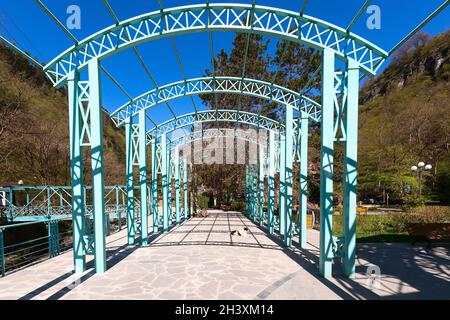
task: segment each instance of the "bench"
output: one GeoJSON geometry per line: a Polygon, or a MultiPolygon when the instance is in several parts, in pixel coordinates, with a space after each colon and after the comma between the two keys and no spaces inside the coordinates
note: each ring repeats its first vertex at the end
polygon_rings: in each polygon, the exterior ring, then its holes
{"type": "Polygon", "coordinates": [[[368,208],[366,207],[358,206],[356,209],[357,216],[359,213],[359,215],[362,214],[367,215],[368,211],[368,208]]]}

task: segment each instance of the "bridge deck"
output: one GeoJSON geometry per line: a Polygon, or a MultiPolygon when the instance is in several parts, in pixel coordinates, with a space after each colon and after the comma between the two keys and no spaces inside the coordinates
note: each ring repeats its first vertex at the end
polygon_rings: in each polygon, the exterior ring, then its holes
{"type": "Polygon", "coordinates": [[[265,232],[240,213],[226,213],[217,211],[204,218],[194,218],[172,229],[169,233],[156,235],[149,247],[127,246],[125,229],[107,238],[108,258],[108,271],[104,274],[95,274],[90,256],[88,260],[88,270],[83,274],[72,274],[72,253],[68,252],[52,259],[41,262],[10,274],[0,280],[0,299],[241,299],[342,299],[411,298],[450,298],[450,275],[448,248],[440,247],[429,250],[404,244],[374,244],[358,245],[357,276],[354,280],[338,277],[328,280],[319,277],[317,269],[318,255],[318,231],[308,230],[309,241],[307,250],[282,248],[277,237],[268,237],[265,232]],[[366,273],[367,265],[380,265],[382,275],[377,288],[369,290],[366,273]],[[231,235],[230,231],[246,227],[250,230],[247,236],[231,235]]]}

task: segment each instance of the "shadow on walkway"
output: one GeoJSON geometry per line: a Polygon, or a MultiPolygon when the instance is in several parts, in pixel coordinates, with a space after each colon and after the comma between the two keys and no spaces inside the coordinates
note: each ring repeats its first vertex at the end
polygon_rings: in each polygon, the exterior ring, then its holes
{"type": "MultiPolygon", "coordinates": [[[[226,212],[224,213],[213,213],[206,217],[188,220],[190,228],[180,228],[183,224],[174,227],[170,233],[184,235],[179,241],[164,241],[166,234],[160,237],[156,237],[149,247],[162,246],[199,245],[231,246],[280,250],[307,272],[343,299],[440,299],[450,298],[449,253],[447,248],[440,256],[431,250],[427,251],[407,244],[392,245],[383,243],[371,244],[358,244],[357,249],[358,262],[356,272],[360,276],[359,280],[345,278],[342,274],[342,265],[340,259],[334,259],[333,268],[333,278],[327,279],[320,276],[318,271],[319,259],[319,249],[314,243],[308,242],[313,249],[301,249],[298,242],[293,240],[293,245],[289,248],[285,247],[281,237],[277,232],[272,235],[267,234],[267,229],[252,221],[242,214],[235,212],[226,212]],[[382,278],[380,284],[383,296],[361,284],[361,275],[365,276],[368,265],[377,265],[381,267],[382,278]],[[210,241],[210,234],[226,234],[237,227],[247,227],[249,235],[255,241],[249,242],[242,242],[234,240],[231,236],[229,241],[210,241]],[[193,234],[207,234],[205,241],[186,240],[188,236],[193,234]],[[418,292],[410,293],[402,292],[402,285],[415,288],[418,292]],[[263,243],[257,238],[262,236],[266,237],[271,240],[271,244],[263,243]],[[218,230],[213,228],[220,226],[225,228],[228,224],[228,230],[218,230]],[[397,283],[389,283],[394,277],[397,283]],[[261,232],[252,231],[255,227],[261,232]]],[[[296,276],[295,272],[280,279],[259,293],[255,298],[264,299],[270,296],[270,294],[296,276]]]]}
{"type": "MultiPolygon", "coordinates": [[[[94,260],[92,260],[86,263],[86,273],[68,285],[64,287],[47,298],[47,300],[55,300],[59,299],[81,284],[86,281],[94,275],[95,275],[94,260]]],[[[111,268],[126,257],[135,251],[139,246],[137,245],[130,246],[127,244],[117,247],[109,248],[106,250],[107,256],[107,269],[111,268]]],[[[74,274],[73,271],[64,274],[43,285],[29,293],[19,298],[18,300],[29,300],[48,290],[60,283],[74,274]]]]}
{"type": "MultiPolygon", "coordinates": [[[[317,280],[343,299],[450,299],[449,249],[441,247],[428,250],[406,244],[357,244],[357,275],[364,275],[367,267],[371,265],[377,265],[381,268],[383,297],[361,284],[361,276],[359,280],[344,278],[341,274],[342,267],[339,259],[335,259],[333,266],[333,278],[327,279],[320,276],[318,271],[319,259],[319,250],[314,243],[308,242],[311,249],[301,249],[298,242],[293,240],[293,245],[289,248],[285,247],[281,237],[277,232],[272,235],[267,234],[267,229],[252,221],[242,214],[237,212],[210,213],[209,217],[193,218],[176,225],[172,225],[167,233],[160,232],[151,234],[148,239],[150,244],[146,247],[140,247],[141,239],[137,237],[134,245],[110,246],[116,242],[126,241],[126,235],[108,242],[107,255],[107,268],[111,268],[130,255],[139,248],[143,249],[164,246],[195,245],[231,246],[268,249],[281,251],[301,267],[301,270],[289,274],[271,284],[257,294],[254,299],[263,299],[270,298],[271,294],[294,278],[298,273],[304,270],[317,280]],[[237,228],[246,228],[248,235],[244,239],[230,235],[237,228]],[[403,286],[413,287],[416,292],[410,293],[402,293],[403,286]],[[204,233],[204,240],[189,240],[190,236],[197,236],[204,233]],[[211,239],[213,236],[220,237],[221,241],[211,239]],[[169,235],[173,238],[175,234],[176,241],[168,239],[169,235]],[[228,239],[224,234],[229,234],[228,239]]],[[[71,283],[49,296],[48,300],[60,299],[72,290],[95,275],[94,260],[87,262],[87,272],[71,283]]],[[[23,296],[18,300],[25,300],[32,299],[56,286],[63,281],[72,276],[74,272],[67,272],[23,296]]]]}

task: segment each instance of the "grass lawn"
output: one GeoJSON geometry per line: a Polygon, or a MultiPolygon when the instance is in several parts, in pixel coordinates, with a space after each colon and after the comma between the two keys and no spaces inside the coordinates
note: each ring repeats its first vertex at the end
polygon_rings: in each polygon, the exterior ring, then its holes
{"type": "MultiPolygon", "coordinates": [[[[356,230],[357,236],[357,242],[362,243],[387,242],[413,242],[414,238],[408,234],[405,227],[398,218],[398,215],[394,214],[384,214],[382,215],[363,215],[357,216],[356,230]]],[[[336,236],[343,236],[342,227],[342,215],[333,215],[333,234],[336,236]]],[[[444,243],[449,241],[448,240],[438,240],[430,242],[444,243]]]]}

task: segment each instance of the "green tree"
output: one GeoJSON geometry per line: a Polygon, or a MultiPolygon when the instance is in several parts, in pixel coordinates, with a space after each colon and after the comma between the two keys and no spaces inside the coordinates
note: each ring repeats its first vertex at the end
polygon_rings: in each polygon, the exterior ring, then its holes
{"type": "MultiPolygon", "coordinates": [[[[224,76],[243,77],[262,80],[268,80],[270,73],[268,69],[270,59],[266,52],[269,41],[264,39],[261,35],[254,34],[248,35],[249,34],[238,33],[233,41],[233,47],[229,55],[223,48],[214,59],[214,74],[217,76],[224,76]]],[[[247,111],[252,112],[259,112],[264,101],[258,98],[233,94],[220,94],[205,94],[200,96],[204,104],[212,109],[216,108],[222,108],[247,111]]],[[[213,76],[213,68],[205,70],[206,76],[213,76]]]]}

